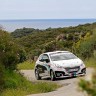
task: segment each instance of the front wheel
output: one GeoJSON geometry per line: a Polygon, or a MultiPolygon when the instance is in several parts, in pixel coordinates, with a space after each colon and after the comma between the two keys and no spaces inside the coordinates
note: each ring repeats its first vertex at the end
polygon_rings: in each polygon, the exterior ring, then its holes
{"type": "Polygon", "coordinates": [[[39,76],[39,72],[37,68],[35,71],[35,76],[37,80],[41,80],[41,77],[39,76]]]}
{"type": "Polygon", "coordinates": [[[50,75],[52,81],[55,81],[55,76],[53,70],[51,70],[50,75]]]}
{"type": "Polygon", "coordinates": [[[86,68],[84,68],[82,72],[83,72],[84,75],[86,75],[86,68]]]}

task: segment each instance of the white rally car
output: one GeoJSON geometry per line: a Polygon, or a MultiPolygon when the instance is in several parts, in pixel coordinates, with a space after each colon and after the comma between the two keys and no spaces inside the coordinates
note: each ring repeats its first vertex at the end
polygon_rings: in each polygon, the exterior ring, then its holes
{"type": "Polygon", "coordinates": [[[46,77],[44,76],[49,77],[52,79],[50,80],[55,80],[57,78],[69,77],[81,75],[85,75],[86,73],[86,68],[82,60],[80,59],[72,53],[68,51],[55,51],[53,52],[49,52],[41,54],[36,62],[35,67],[35,75],[37,80],[40,80],[42,76],[43,77],[46,77]]]}

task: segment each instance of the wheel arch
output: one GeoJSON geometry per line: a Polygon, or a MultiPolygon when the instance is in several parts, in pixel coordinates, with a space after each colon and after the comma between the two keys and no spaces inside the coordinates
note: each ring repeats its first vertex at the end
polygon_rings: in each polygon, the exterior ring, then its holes
{"type": "Polygon", "coordinates": [[[55,73],[53,69],[50,69],[50,77],[51,75],[51,71],[53,71],[55,75],[55,73]]]}

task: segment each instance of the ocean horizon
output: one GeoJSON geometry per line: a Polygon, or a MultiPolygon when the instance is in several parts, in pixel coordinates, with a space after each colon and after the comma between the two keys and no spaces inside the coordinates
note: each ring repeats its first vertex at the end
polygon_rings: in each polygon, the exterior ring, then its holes
{"type": "Polygon", "coordinates": [[[61,27],[61,28],[65,27],[76,26],[88,23],[91,23],[89,24],[96,22],[96,19],[16,19],[12,20],[0,20],[0,26],[4,28],[3,29],[9,32],[13,32],[14,30],[26,27],[27,28],[42,29],[43,30],[51,27],[52,28],[57,28],[61,27]]]}

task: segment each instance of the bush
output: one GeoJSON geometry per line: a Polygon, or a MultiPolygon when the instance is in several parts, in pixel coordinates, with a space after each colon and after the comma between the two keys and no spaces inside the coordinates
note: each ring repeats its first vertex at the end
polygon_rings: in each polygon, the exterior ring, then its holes
{"type": "Polygon", "coordinates": [[[16,64],[18,63],[18,59],[15,54],[9,53],[10,52],[6,53],[3,57],[2,61],[6,69],[8,69],[12,70],[16,69],[16,64]]]}
{"type": "Polygon", "coordinates": [[[4,31],[0,30],[0,54],[1,58],[0,56],[0,61],[4,66],[7,70],[8,69],[12,70],[16,69],[16,64],[25,60],[26,59],[25,54],[22,48],[23,47],[18,46],[15,42],[14,40],[10,35],[10,34],[4,31]]]}
{"type": "MultiPolygon", "coordinates": [[[[89,80],[85,81],[87,80],[82,80],[79,82],[79,86],[83,89],[82,90],[87,92],[89,96],[96,96],[96,69],[95,70],[92,77],[91,79],[91,75],[89,79],[88,77],[89,80]]],[[[86,66],[89,67],[96,68],[96,58],[95,56],[96,56],[94,53],[94,57],[92,57],[86,60],[85,61],[86,66]]]]}
{"type": "Polygon", "coordinates": [[[89,94],[89,96],[96,96],[96,75],[95,72],[92,78],[92,81],[88,81],[82,80],[81,81],[79,84],[81,88],[89,94]]]}
{"type": "Polygon", "coordinates": [[[83,59],[89,58],[93,55],[94,51],[95,49],[96,51],[96,41],[95,37],[96,39],[96,34],[91,35],[90,36],[88,32],[83,39],[82,37],[78,42],[73,45],[73,49],[75,53],[79,55],[79,56],[85,58],[83,59]]]}
{"type": "Polygon", "coordinates": [[[5,70],[12,70],[12,71],[16,69],[17,62],[18,63],[24,61],[26,57],[25,52],[22,47],[18,46],[14,40],[10,35],[10,34],[2,30],[0,30],[0,91],[6,86],[4,85],[8,86],[11,85],[9,86],[13,85],[12,86],[14,85],[15,86],[14,82],[10,80],[6,80],[6,75],[5,70]]]}
{"type": "Polygon", "coordinates": [[[5,81],[4,78],[4,69],[3,65],[0,64],[0,93],[3,87],[5,82],[3,81],[5,81]]]}
{"type": "Polygon", "coordinates": [[[21,63],[25,61],[26,59],[26,51],[25,50],[21,48],[21,50],[20,48],[18,54],[19,52],[18,56],[19,54],[19,63],[21,63]]]}

